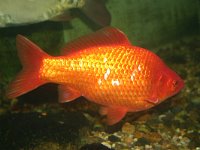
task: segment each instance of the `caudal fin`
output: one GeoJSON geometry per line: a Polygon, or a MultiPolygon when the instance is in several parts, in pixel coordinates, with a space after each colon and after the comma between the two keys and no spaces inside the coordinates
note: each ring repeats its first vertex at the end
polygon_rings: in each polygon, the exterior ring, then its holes
{"type": "Polygon", "coordinates": [[[43,81],[40,79],[39,72],[42,61],[45,57],[48,57],[48,55],[44,52],[36,45],[26,38],[21,35],[18,35],[16,40],[18,52],[19,57],[23,67],[22,71],[18,74],[14,80],[8,85],[7,96],[10,99],[17,97],[30,91],[45,83],[45,81],[43,81]]]}

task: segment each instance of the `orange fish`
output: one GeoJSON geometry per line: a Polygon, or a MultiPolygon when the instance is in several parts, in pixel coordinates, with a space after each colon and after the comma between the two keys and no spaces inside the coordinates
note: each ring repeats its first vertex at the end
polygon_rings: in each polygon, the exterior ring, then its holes
{"type": "Polygon", "coordinates": [[[14,81],[11,82],[8,88],[7,94],[8,98],[15,98],[32,90],[45,83],[51,82],[59,84],[59,102],[68,102],[74,100],[82,95],[89,100],[102,105],[100,112],[103,115],[107,115],[107,124],[112,125],[120,121],[124,117],[127,112],[134,112],[148,109],[160,103],[166,99],[178,93],[183,88],[184,84],[183,80],[172,70],[156,55],[149,50],[131,45],[127,37],[118,29],[111,27],[106,27],[96,32],[86,36],[81,37],[67,44],[62,51],[62,56],[51,57],[33,43],[24,37],[20,35],[17,36],[17,46],[19,57],[23,66],[23,70],[18,74],[14,81]]]}

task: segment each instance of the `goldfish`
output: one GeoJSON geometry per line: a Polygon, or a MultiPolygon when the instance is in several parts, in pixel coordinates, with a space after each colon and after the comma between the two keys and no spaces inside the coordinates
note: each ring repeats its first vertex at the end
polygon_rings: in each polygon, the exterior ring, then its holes
{"type": "Polygon", "coordinates": [[[22,35],[17,36],[16,40],[19,57],[23,66],[22,70],[8,86],[7,95],[9,99],[15,98],[32,90],[43,84],[51,82],[59,84],[58,90],[59,102],[63,103],[72,101],[82,96],[91,101],[101,105],[100,112],[101,115],[106,115],[108,125],[112,125],[117,123],[125,116],[127,112],[135,112],[149,109],[150,108],[159,104],[170,97],[178,93],[184,86],[184,82],[178,74],[171,69],[154,53],[146,49],[132,45],[129,41],[127,36],[123,32],[116,28],[112,27],[106,27],[93,33],[81,37],[72,41],[65,45],[61,52],[61,56],[50,56],[36,45],[22,35]]]}

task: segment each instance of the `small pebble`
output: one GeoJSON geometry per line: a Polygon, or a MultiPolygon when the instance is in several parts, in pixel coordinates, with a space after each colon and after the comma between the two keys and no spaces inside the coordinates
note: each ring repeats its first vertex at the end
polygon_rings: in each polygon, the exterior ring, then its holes
{"type": "Polygon", "coordinates": [[[122,126],[122,132],[128,134],[133,134],[135,131],[135,126],[127,122],[122,126]]]}
{"type": "Polygon", "coordinates": [[[81,147],[80,150],[111,150],[113,149],[109,148],[106,146],[102,144],[98,143],[94,143],[90,144],[87,144],[81,147]]]}
{"type": "Polygon", "coordinates": [[[146,145],[150,145],[150,143],[146,138],[142,137],[143,138],[139,138],[137,142],[136,141],[135,145],[140,146],[146,145]]]}
{"type": "Polygon", "coordinates": [[[148,129],[147,125],[143,124],[137,127],[139,128],[137,130],[144,133],[149,133],[149,127],[148,129]]]}
{"type": "Polygon", "coordinates": [[[109,141],[114,142],[118,142],[122,140],[118,137],[114,135],[110,135],[108,138],[109,141]]]}
{"type": "Polygon", "coordinates": [[[146,137],[149,141],[154,142],[152,143],[158,142],[162,140],[162,138],[160,134],[156,132],[150,132],[150,133],[146,135],[146,137]]]}
{"type": "Polygon", "coordinates": [[[124,141],[123,142],[127,144],[125,145],[129,145],[133,144],[134,140],[134,138],[133,138],[129,136],[130,137],[124,137],[124,141]]]}
{"type": "Polygon", "coordinates": [[[107,142],[102,142],[101,144],[109,148],[111,148],[111,144],[107,142]]]}
{"type": "Polygon", "coordinates": [[[141,115],[137,120],[138,121],[145,122],[151,119],[152,117],[152,115],[150,114],[143,114],[145,115],[141,115]]]}
{"type": "Polygon", "coordinates": [[[150,145],[145,145],[145,150],[152,150],[152,146],[150,145]]]}

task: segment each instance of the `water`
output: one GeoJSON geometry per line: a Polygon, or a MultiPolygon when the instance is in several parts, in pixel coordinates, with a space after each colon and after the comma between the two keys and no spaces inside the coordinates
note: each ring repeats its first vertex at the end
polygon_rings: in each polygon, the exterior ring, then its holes
{"type": "Polygon", "coordinates": [[[105,3],[112,17],[111,25],[119,28],[126,33],[130,40],[133,44],[148,48],[155,52],[174,70],[185,80],[185,87],[180,93],[157,106],[149,110],[142,112],[128,114],[121,122],[113,126],[107,126],[98,112],[99,105],[89,102],[82,97],[72,102],[64,104],[58,104],[57,85],[49,84],[41,87],[10,102],[5,96],[5,89],[10,81],[22,67],[18,58],[15,43],[15,38],[17,34],[22,34],[29,38],[33,41],[48,53],[54,55],[58,55],[60,49],[64,43],[80,36],[86,34],[101,28],[85,18],[77,18],[65,23],[46,22],[25,26],[2,28],[0,30],[0,113],[0,149],[33,149],[38,150],[51,149],[55,150],[70,149],[114,149],[118,150],[123,149],[200,149],[200,62],[199,64],[200,50],[199,21],[197,0],[193,0],[193,2],[181,1],[176,2],[164,0],[162,2],[158,1],[154,3],[142,1],[138,2],[129,0],[117,3],[112,0],[105,3]]]}

